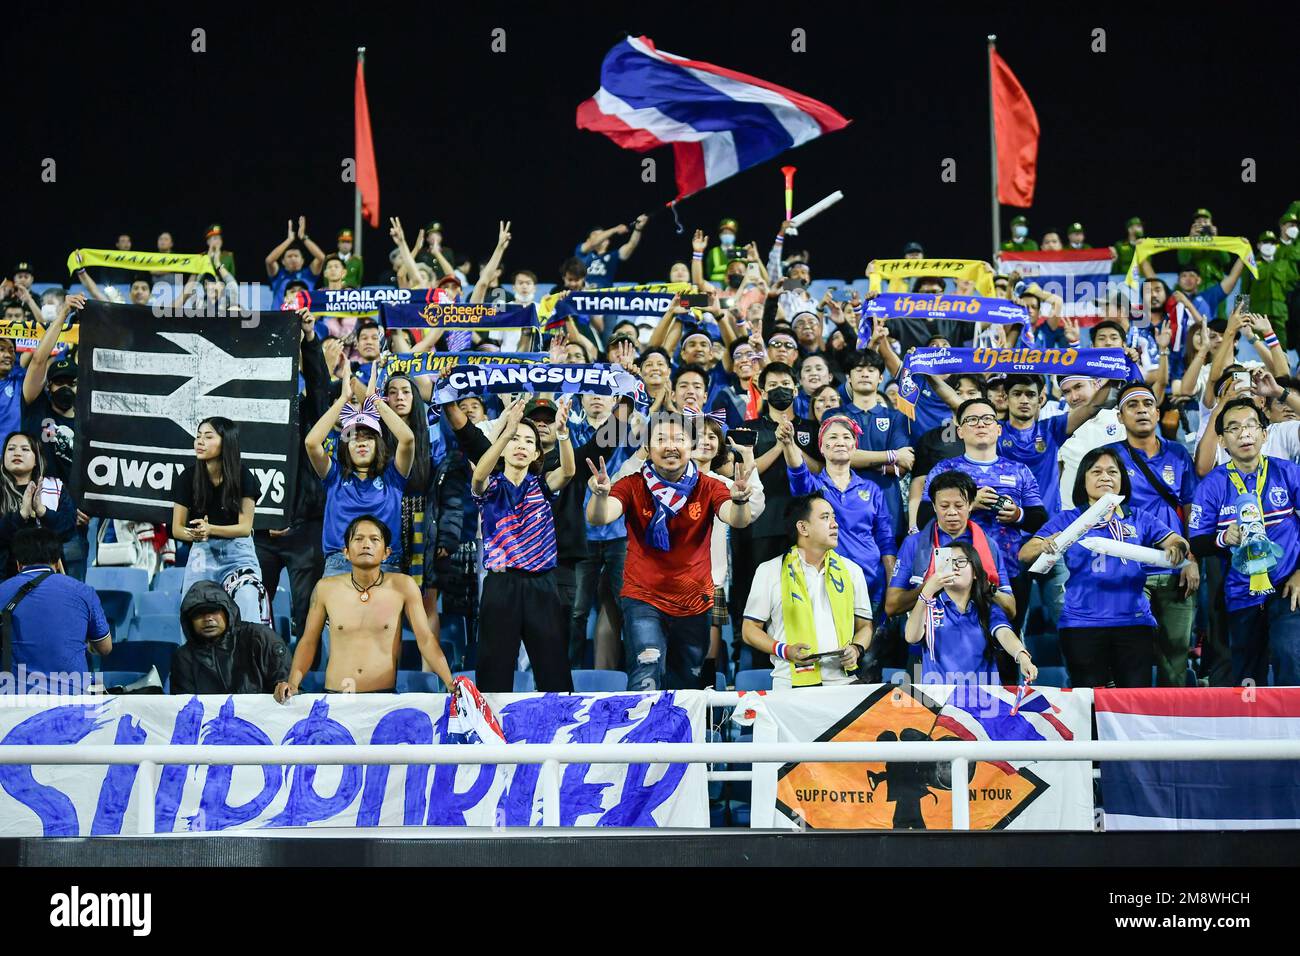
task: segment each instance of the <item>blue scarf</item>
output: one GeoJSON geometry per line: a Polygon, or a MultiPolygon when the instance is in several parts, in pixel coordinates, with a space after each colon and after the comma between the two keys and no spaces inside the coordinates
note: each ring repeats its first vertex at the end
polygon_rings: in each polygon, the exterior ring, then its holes
{"type": "Polygon", "coordinates": [[[646,530],[646,545],[662,551],[669,552],[671,545],[667,522],[680,512],[698,482],[699,474],[695,461],[690,461],[682,477],[675,483],[660,477],[648,461],[641,471],[648,490],[655,502],[655,513],[646,530]]]}

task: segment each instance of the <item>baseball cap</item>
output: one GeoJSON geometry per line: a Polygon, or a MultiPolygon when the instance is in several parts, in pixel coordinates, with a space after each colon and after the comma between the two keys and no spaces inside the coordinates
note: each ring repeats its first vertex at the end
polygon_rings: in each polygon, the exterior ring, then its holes
{"type": "Polygon", "coordinates": [[[12,275],[16,276],[21,273],[35,274],[29,262],[25,261],[19,261],[12,271],[12,275]]]}
{"type": "Polygon", "coordinates": [[[443,231],[440,221],[434,220],[424,226],[423,232],[427,233],[432,231],[441,233],[443,231]]]}
{"type": "Polygon", "coordinates": [[[732,218],[723,218],[720,223],[718,229],[720,231],[724,229],[730,229],[734,232],[738,232],[738,224],[736,220],[732,218]]]}
{"type": "Polygon", "coordinates": [[[1298,220],[1297,215],[1292,212],[1287,212],[1282,215],[1279,220],[1279,225],[1281,225],[1290,222],[1297,222],[1298,220]]]}
{"type": "Polygon", "coordinates": [[[550,399],[541,397],[534,397],[527,402],[524,411],[524,417],[530,417],[538,410],[550,412],[553,419],[557,413],[555,402],[550,399]]]}
{"type": "Polygon", "coordinates": [[[1132,216],[1125,223],[1126,228],[1138,225],[1144,225],[1143,220],[1137,216],[1132,216]]]}
{"type": "Polygon", "coordinates": [[[338,241],[354,241],[353,233],[351,229],[345,228],[338,231],[336,239],[338,241]]]}
{"type": "Polygon", "coordinates": [[[454,282],[459,285],[461,284],[459,277],[453,273],[443,276],[437,280],[435,287],[440,287],[449,282],[454,282]]]}
{"type": "Polygon", "coordinates": [[[52,364],[49,368],[47,375],[47,380],[52,381],[71,378],[75,380],[78,376],[78,368],[77,363],[72,358],[65,357],[52,364]]]}
{"type": "Polygon", "coordinates": [[[1016,215],[1010,222],[1010,226],[1023,225],[1027,225],[1027,217],[1024,215],[1016,215]]]}
{"type": "Polygon", "coordinates": [[[903,254],[906,255],[914,252],[924,254],[924,250],[922,246],[919,242],[912,241],[905,244],[903,248],[903,254]]]}
{"type": "Polygon", "coordinates": [[[637,343],[637,337],[632,331],[624,329],[614,333],[609,340],[607,344],[607,348],[611,347],[622,342],[630,342],[635,346],[637,343]]]}
{"type": "Polygon", "coordinates": [[[1206,208],[1202,207],[1196,209],[1193,218],[1202,218],[1213,219],[1212,213],[1206,208]]]}
{"type": "Polygon", "coordinates": [[[1067,233],[1081,232],[1085,232],[1083,225],[1079,222],[1071,222],[1067,230],[1067,233]]]}
{"type": "Polygon", "coordinates": [[[1260,233],[1257,242],[1262,243],[1269,242],[1274,243],[1278,243],[1278,236],[1272,229],[1267,229],[1260,233]]]}
{"type": "Polygon", "coordinates": [[[213,223],[208,228],[205,235],[205,238],[209,238],[222,235],[222,229],[221,225],[217,223],[213,223]]]}

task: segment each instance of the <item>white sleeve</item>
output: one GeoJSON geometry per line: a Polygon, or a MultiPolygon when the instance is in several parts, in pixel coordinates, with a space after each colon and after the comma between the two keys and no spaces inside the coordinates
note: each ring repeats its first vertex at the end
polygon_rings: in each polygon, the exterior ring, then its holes
{"type": "Polygon", "coordinates": [[[750,474],[747,484],[752,492],[749,499],[751,523],[763,514],[766,506],[765,494],[761,480],[761,476],[756,468],[750,474]]]}
{"type": "Polygon", "coordinates": [[[871,620],[872,616],[871,604],[868,586],[865,577],[864,573],[859,565],[853,562],[848,562],[850,574],[854,589],[854,612],[856,617],[871,620]]]}
{"type": "Polygon", "coordinates": [[[777,570],[781,561],[777,558],[763,563],[758,568],[753,579],[744,612],[744,617],[762,623],[765,627],[771,621],[777,570]]]}
{"type": "Polygon", "coordinates": [[[1283,457],[1294,463],[1300,462],[1300,420],[1280,422],[1269,426],[1269,432],[1279,431],[1276,448],[1279,453],[1275,457],[1283,457]]]}

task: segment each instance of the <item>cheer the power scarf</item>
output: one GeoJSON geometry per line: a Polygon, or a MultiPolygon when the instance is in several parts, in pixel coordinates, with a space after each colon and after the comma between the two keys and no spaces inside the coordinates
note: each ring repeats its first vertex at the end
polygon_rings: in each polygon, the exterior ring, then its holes
{"type": "Polygon", "coordinates": [[[884,259],[875,261],[875,270],[869,275],[870,291],[879,292],[882,278],[889,280],[889,292],[906,292],[910,281],[919,277],[965,279],[973,281],[980,296],[993,297],[995,293],[993,270],[987,262],[961,259],[884,259]]]}
{"type": "Polygon", "coordinates": [[[432,397],[435,404],[443,405],[466,397],[499,394],[549,392],[563,394],[630,395],[640,405],[645,399],[644,387],[638,378],[615,364],[544,364],[458,366],[445,375],[432,397]]]}
{"type": "MultiPolygon", "coordinates": [[[[811,600],[798,547],[794,546],[783,558],[781,578],[782,584],[781,600],[785,642],[790,645],[805,644],[816,654],[819,645],[814,620],[811,600]]],[[[824,584],[831,608],[838,648],[842,650],[851,641],[854,631],[854,585],[841,558],[832,550],[827,550],[822,563],[824,584]]],[[[822,684],[820,664],[814,661],[801,667],[791,661],[792,685],[796,687],[814,686],[822,684]]]]}
{"type": "Polygon", "coordinates": [[[859,326],[858,348],[862,349],[868,346],[876,322],[896,318],[918,318],[932,320],[944,319],[1005,325],[1023,324],[1027,336],[1029,321],[1028,309],[1003,298],[975,296],[892,293],[880,294],[863,302],[859,313],[863,319],[859,326]]]}
{"type": "Polygon", "coordinates": [[[67,262],[69,274],[75,273],[79,268],[106,267],[136,271],[170,273],[215,274],[212,262],[208,254],[176,254],[94,249],[78,249],[70,253],[67,262]]]}
{"type": "Polygon", "coordinates": [[[379,310],[380,322],[387,328],[422,328],[495,331],[533,329],[539,320],[535,305],[522,306],[496,306],[484,304],[424,302],[401,304],[383,302],[379,310]]]}
{"type": "Polygon", "coordinates": [[[1136,245],[1126,282],[1129,286],[1136,287],[1141,279],[1140,267],[1142,262],[1159,253],[1172,250],[1185,249],[1221,251],[1241,257],[1254,277],[1258,279],[1258,270],[1250,242],[1245,237],[1203,236],[1187,236],[1183,237],[1149,237],[1139,240],[1136,245]]]}
{"type": "Polygon", "coordinates": [[[1068,374],[1120,380],[1141,380],[1141,373],[1120,348],[1080,349],[1041,349],[1031,348],[999,349],[982,347],[978,348],[917,348],[908,354],[899,378],[899,410],[910,418],[915,417],[915,405],[920,393],[920,386],[916,379],[918,375],[944,375],[961,372],[1053,375],[1068,374]]]}

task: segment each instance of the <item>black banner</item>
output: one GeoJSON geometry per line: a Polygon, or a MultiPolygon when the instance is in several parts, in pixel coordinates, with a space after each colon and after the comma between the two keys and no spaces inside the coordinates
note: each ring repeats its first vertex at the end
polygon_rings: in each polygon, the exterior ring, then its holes
{"type": "Polygon", "coordinates": [[[251,470],[261,486],[254,519],[256,528],[287,527],[301,445],[298,423],[299,320],[291,311],[268,311],[240,317],[173,317],[156,314],[152,307],[91,302],[82,313],[77,406],[77,473],[73,476],[74,492],[82,510],[95,517],[171,523],[174,479],[194,459],[193,440],[200,420],[221,415],[238,423],[243,465],[251,470]]]}

